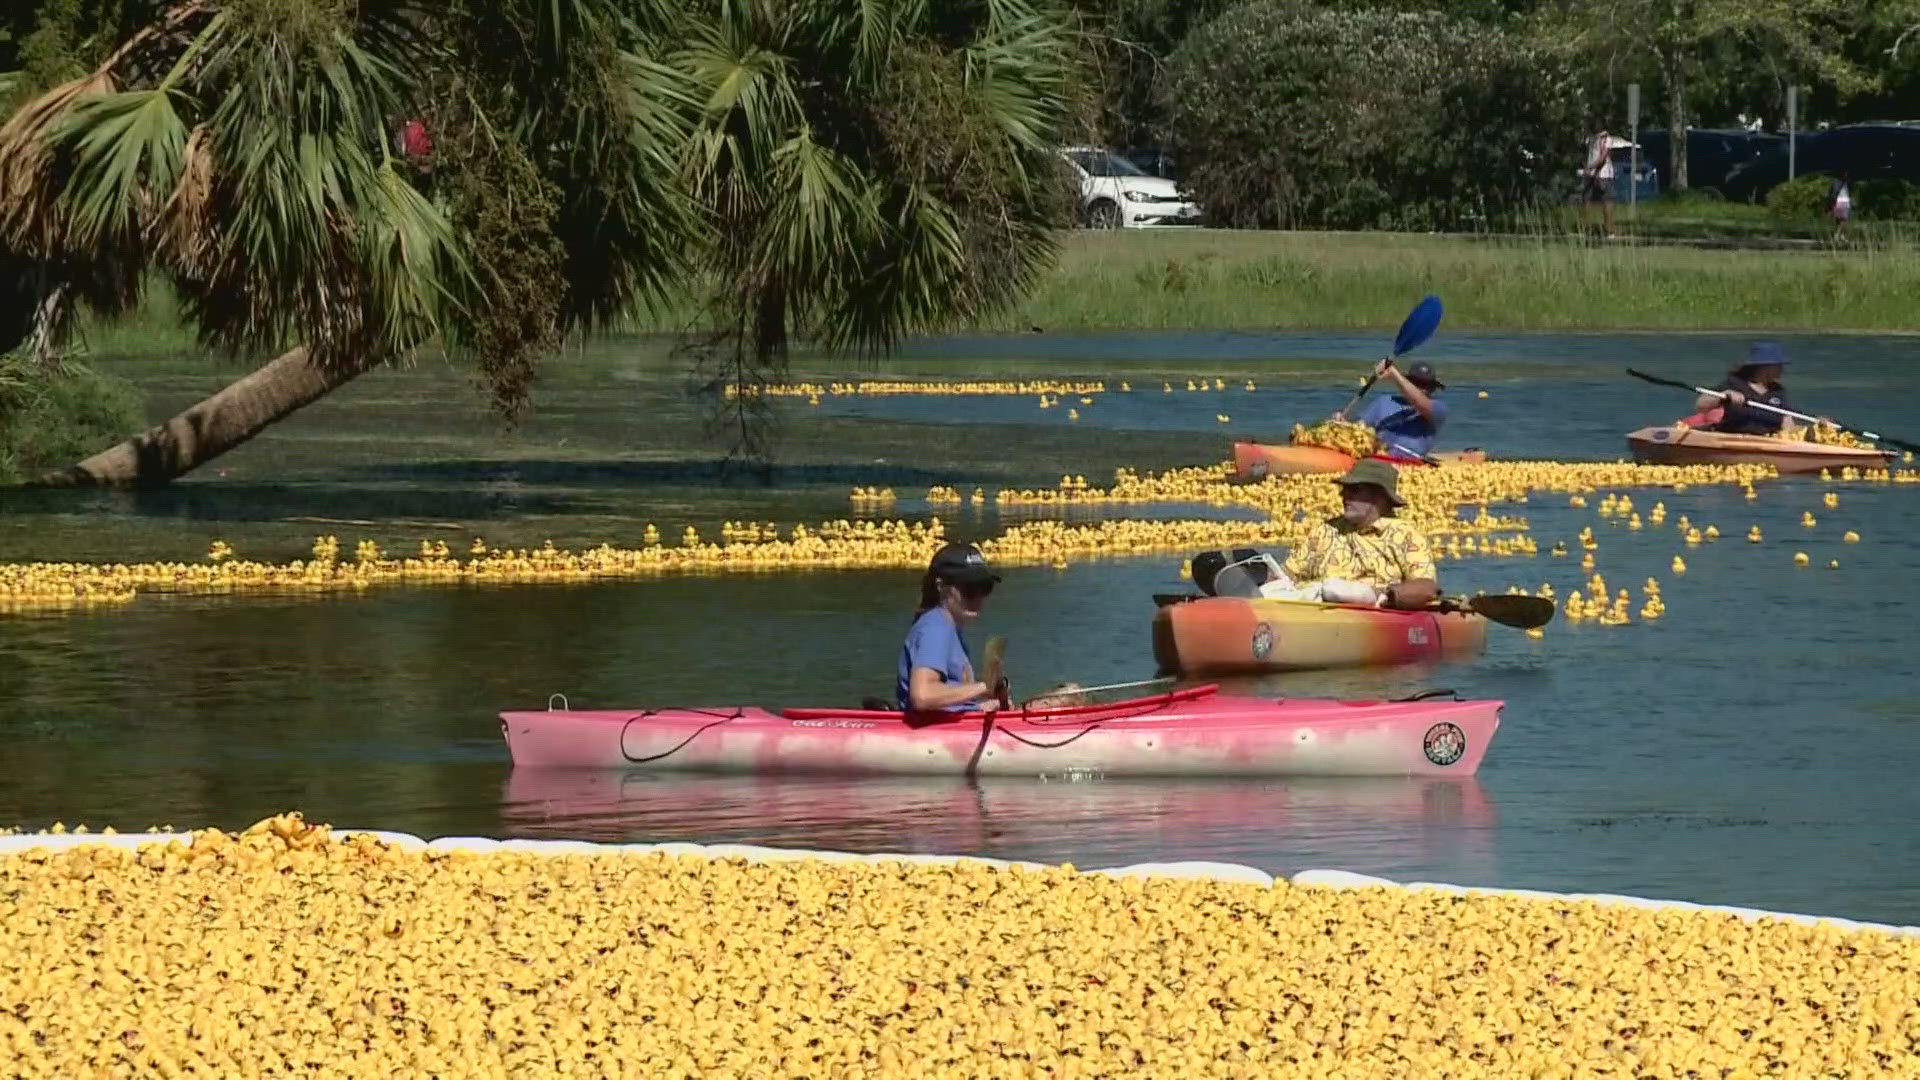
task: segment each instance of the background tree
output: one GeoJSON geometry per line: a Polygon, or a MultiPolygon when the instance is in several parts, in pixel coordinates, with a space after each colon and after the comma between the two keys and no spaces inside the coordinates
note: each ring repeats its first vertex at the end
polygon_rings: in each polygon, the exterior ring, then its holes
{"type": "Polygon", "coordinates": [[[1283,0],[1257,0],[1229,11],[1193,33],[1171,59],[1167,87],[1169,139],[1197,199],[1225,224],[1244,227],[1473,228],[1528,202],[1575,164],[1578,142],[1569,136],[1581,108],[1575,80],[1563,66],[1496,27],[1430,13],[1326,8],[1283,0]]]}
{"type": "Polygon", "coordinates": [[[777,363],[791,334],[867,351],[1009,300],[1050,255],[1060,193],[1034,171],[1061,117],[1066,25],[1050,0],[928,4],[915,0],[743,0],[682,5],[671,0],[124,0],[135,24],[94,67],[25,104],[0,130],[0,253],[32,267],[30,335],[58,342],[82,306],[109,316],[129,310],[155,275],[166,279],[209,349],[278,357],[175,418],[78,464],[65,478],[76,483],[160,483],[208,461],[347,381],[433,341],[478,361],[504,414],[523,405],[540,361],[564,338],[688,290],[711,297],[712,324],[741,367],[777,363]],[[422,116],[436,142],[426,169],[391,149],[396,123],[422,116]]]}
{"type": "Polygon", "coordinates": [[[1863,25],[1868,14],[1856,0],[1557,0],[1538,14],[1538,39],[1544,46],[1611,72],[1645,62],[1657,77],[1672,148],[1668,177],[1672,189],[1687,189],[1686,129],[1693,124],[1693,105],[1702,97],[1702,84],[1729,79],[1728,63],[1744,55],[1766,57],[1785,80],[1831,87],[1844,96],[1871,88],[1874,78],[1843,51],[1843,43],[1863,25]]]}

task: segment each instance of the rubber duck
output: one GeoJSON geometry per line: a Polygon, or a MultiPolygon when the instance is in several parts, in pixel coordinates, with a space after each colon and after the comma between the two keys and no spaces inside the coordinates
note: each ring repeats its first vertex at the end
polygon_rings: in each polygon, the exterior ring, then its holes
{"type": "Polygon", "coordinates": [[[1751,542],[1758,543],[1762,541],[1762,533],[1760,528],[1756,523],[1749,531],[1746,538],[1751,542]]]}
{"type": "Polygon", "coordinates": [[[1793,557],[1794,564],[1799,567],[1804,567],[1809,565],[1810,559],[1808,555],[1804,552],[1796,552],[1793,557]]]}
{"type": "Polygon", "coordinates": [[[1856,531],[1848,530],[1842,535],[1843,542],[1851,544],[1860,542],[1860,536],[1856,531]]]}
{"type": "Polygon", "coordinates": [[[1484,390],[1480,390],[1476,395],[1477,399],[1484,400],[1489,397],[1488,391],[1484,390]]]}
{"type": "Polygon", "coordinates": [[[1685,562],[1681,556],[1677,555],[1673,557],[1670,568],[1675,575],[1683,575],[1687,572],[1687,567],[1685,562]]]}

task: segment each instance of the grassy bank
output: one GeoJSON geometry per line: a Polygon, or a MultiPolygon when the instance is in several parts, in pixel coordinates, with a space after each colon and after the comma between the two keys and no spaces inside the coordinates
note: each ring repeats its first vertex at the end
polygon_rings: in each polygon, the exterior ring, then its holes
{"type": "MultiPolygon", "coordinates": [[[[1893,331],[1914,329],[1913,297],[1920,293],[1920,258],[1910,240],[1884,231],[1844,248],[1801,250],[1722,250],[1650,243],[1587,240],[1545,227],[1535,235],[1487,237],[1427,234],[1193,231],[1095,233],[1078,231],[1066,236],[1059,265],[1032,297],[1013,310],[964,330],[1008,332],[1132,329],[1375,329],[1395,326],[1413,300],[1429,290],[1445,298],[1450,329],[1609,331],[1616,330],[1893,331]]],[[[163,290],[156,290],[147,306],[124,321],[87,327],[87,344],[95,355],[150,358],[202,354],[191,335],[181,327],[163,290]]],[[[638,317],[626,328],[639,333],[677,333],[688,325],[689,306],[638,317]]]]}
{"type": "Polygon", "coordinates": [[[1058,272],[1021,309],[983,329],[1058,331],[1112,327],[1352,328],[1393,326],[1421,292],[1437,292],[1446,300],[1449,328],[1604,331],[1653,329],[1898,330],[1915,326],[1912,297],[1920,290],[1920,261],[1910,247],[1885,244],[1833,251],[1794,252],[1697,249],[1546,237],[1528,239],[1395,234],[1204,232],[1121,234],[1076,233],[1068,239],[1058,272]]]}

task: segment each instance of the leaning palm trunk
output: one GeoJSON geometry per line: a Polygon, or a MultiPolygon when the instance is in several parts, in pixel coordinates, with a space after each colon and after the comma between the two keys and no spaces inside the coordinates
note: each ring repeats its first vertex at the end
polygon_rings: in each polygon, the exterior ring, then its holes
{"type": "Polygon", "coordinates": [[[271,424],[318,399],[375,366],[367,362],[323,364],[313,362],[306,346],[291,350],[165,422],[62,471],[42,477],[41,484],[67,486],[145,486],[165,484],[248,441],[271,424]]]}

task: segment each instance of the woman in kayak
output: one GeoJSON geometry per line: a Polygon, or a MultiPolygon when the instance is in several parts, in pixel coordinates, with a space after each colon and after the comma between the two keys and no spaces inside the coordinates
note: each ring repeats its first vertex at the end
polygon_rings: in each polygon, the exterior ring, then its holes
{"type": "Polygon", "coordinates": [[[1711,426],[1713,431],[1741,434],[1770,434],[1791,432],[1794,427],[1787,418],[1775,412],[1753,407],[1756,403],[1779,409],[1790,409],[1781,380],[1784,367],[1789,361],[1779,343],[1764,341],[1751,344],[1748,361],[1734,369],[1718,388],[1719,393],[1699,396],[1695,408],[1703,412],[1716,408],[1722,409],[1721,418],[1711,426]]]}
{"type": "Polygon", "coordinates": [[[983,604],[1001,578],[990,571],[980,550],[967,543],[948,543],[935,554],[924,577],[916,618],[904,642],[898,666],[897,703],[904,712],[979,711],[991,712],[998,708],[1005,693],[1005,680],[997,670],[984,673],[985,679],[977,678],[961,631],[979,617],[983,604]]]}

